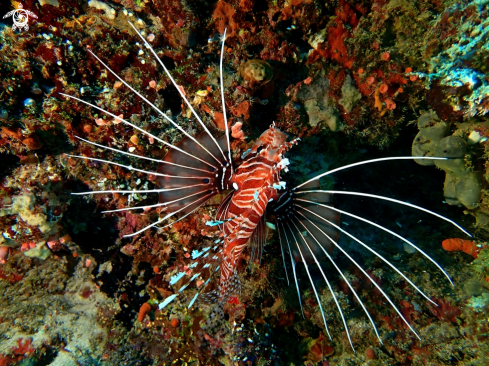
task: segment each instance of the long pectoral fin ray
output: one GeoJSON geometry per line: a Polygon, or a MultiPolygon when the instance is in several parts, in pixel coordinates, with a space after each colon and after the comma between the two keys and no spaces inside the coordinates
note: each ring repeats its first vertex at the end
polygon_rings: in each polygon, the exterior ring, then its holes
{"type": "MultiPolygon", "coordinates": [[[[209,195],[209,199],[215,195],[229,188],[229,179],[232,172],[223,157],[219,165],[199,144],[185,136],[177,145],[178,149],[171,149],[166,155],[163,160],[169,164],[159,164],[157,172],[166,175],[157,177],[156,183],[159,188],[168,189],[159,193],[159,203],[165,204],[169,212],[174,211],[184,207],[197,198],[209,195]],[[189,154],[196,156],[205,161],[205,162],[192,158],[189,154]],[[187,154],[182,153],[180,150],[184,150],[187,154]],[[174,190],[171,188],[183,188],[174,190]]],[[[218,148],[207,133],[202,133],[195,138],[199,143],[216,156],[220,156],[218,148]]],[[[226,139],[224,137],[217,140],[221,147],[226,150],[226,139]]],[[[188,212],[185,208],[180,214],[184,215],[188,212]]],[[[207,200],[198,203],[203,205],[207,200]]]]}

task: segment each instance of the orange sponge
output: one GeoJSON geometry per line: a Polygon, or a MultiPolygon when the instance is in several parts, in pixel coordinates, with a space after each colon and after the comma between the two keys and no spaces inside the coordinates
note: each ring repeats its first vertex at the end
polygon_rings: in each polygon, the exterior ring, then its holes
{"type": "Polygon", "coordinates": [[[477,258],[478,254],[479,254],[480,250],[474,242],[470,240],[466,240],[458,238],[450,238],[452,239],[447,239],[442,242],[443,248],[447,251],[461,251],[472,256],[472,257],[477,258]]]}
{"type": "Polygon", "coordinates": [[[151,304],[150,306],[147,302],[143,303],[139,311],[138,317],[138,321],[140,322],[144,322],[143,321],[146,316],[152,309],[151,304]]]}

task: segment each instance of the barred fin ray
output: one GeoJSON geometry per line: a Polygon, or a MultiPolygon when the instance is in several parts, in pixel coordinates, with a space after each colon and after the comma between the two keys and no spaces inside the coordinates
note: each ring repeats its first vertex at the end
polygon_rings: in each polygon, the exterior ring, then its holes
{"type": "Polygon", "coordinates": [[[196,250],[193,253],[193,261],[189,265],[187,270],[191,270],[190,274],[185,273],[187,271],[179,272],[172,277],[170,281],[171,286],[177,285],[186,276],[190,276],[179,287],[174,294],[169,296],[166,300],[159,305],[160,310],[171,302],[175,298],[185,291],[192,282],[202,277],[207,268],[209,268],[209,276],[202,285],[197,289],[197,293],[192,298],[187,307],[189,310],[193,305],[211,280],[214,272],[215,272],[220,268],[219,264],[213,272],[211,267],[218,262],[219,262],[220,258],[217,254],[222,248],[218,245],[206,247],[201,248],[202,254],[205,253],[203,256],[195,254],[196,250]]]}
{"type": "MultiPolygon", "coordinates": [[[[227,215],[227,212],[229,208],[234,191],[231,191],[225,196],[217,210],[216,217],[216,221],[220,222],[224,222],[227,215]]],[[[224,233],[224,235],[226,235],[224,223],[218,225],[220,231],[224,233]]]]}
{"type": "Polygon", "coordinates": [[[241,283],[238,275],[235,271],[229,278],[226,284],[226,290],[223,294],[219,285],[217,289],[201,294],[200,298],[203,303],[207,305],[213,305],[226,302],[233,296],[238,296],[242,293],[242,288],[241,283]]]}
{"type": "MultiPolygon", "coordinates": [[[[286,217],[293,212],[293,208],[295,192],[288,190],[283,193],[271,207],[271,210],[279,217],[286,217]]],[[[322,255],[322,250],[325,249],[331,252],[335,246],[326,238],[321,241],[321,245],[313,241],[308,242],[312,250],[312,254],[306,250],[303,254],[307,263],[314,263],[313,255],[319,256],[322,255]]],[[[320,205],[307,205],[320,216],[325,217],[338,225],[340,221],[340,216],[337,212],[327,209],[320,205]]],[[[333,195],[328,195],[312,192],[304,195],[310,200],[328,207],[333,204],[333,195]]],[[[320,220],[316,218],[313,218],[316,224],[332,238],[339,239],[340,231],[320,220]]],[[[295,262],[301,262],[301,257],[295,248],[292,248],[292,252],[295,262]]],[[[312,186],[319,187],[319,182],[315,181],[309,184],[312,186]]],[[[318,233],[314,227],[310,229],[317,235],[318,233]]]]}
{"type": "MultiPolygon", "coordinates": [[[[217,254],[221,247],[217,245],[215,246],[208,246],[198,249],[192,250],[192,261],[186,264],[187,269],[184,271],[177,274],[173,283],[170,282],[170,285],[175,285],[180,282],[182,282],[177,291],[180,292],[184,291],[192,282],[202,277],[206,272],[210,272],[206,281],[207,284],[212,276],[211,267],[220,262],[220,258],[217,254]],[[190,274],[186,272],[190,270],[190,274]],[[184,279],[184,281],[180,280],[184,279]]],[[[205,286],[204,284],[201,288],[202,290],[205,286]]]]}

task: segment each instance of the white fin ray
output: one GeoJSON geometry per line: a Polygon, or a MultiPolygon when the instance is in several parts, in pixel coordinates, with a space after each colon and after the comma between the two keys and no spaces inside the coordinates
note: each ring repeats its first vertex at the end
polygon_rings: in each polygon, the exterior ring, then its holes
{"type": "MultiPolygon", "coordinates": [[[[434,305],[439,306],[432,300],[417,286],[405,275],[391,263],[379,253],[370,247],[362,241],[353,235],[344,230],[340,226],[330,222],[323,218],[329,224],[339,230],[346,235],[368,250],[380,259],[390,267],[397,273],[413,287],[420,294],[428,301],[434,305]]],[[[296,204],[295,206],[303,209],[309,212],[313,212],[300,205],[296,204]]],[[[300,200],[309,203],[316,204],[312,201],[300,200]]],[[[331,207],[321,204],[317,204],[326,207],[331,207]]]]}
{"type": "MultiPolygon", "coordinates": [[[[354,348],[348,326],[345,319],[342,309],[332,288],[329,281],[326,276],[320,264],[309,245],[301,232],[294,222],[290,220],[300,235],[303,241],[307,247],[320,271],[328,287],[336,305],[339,311],[342,321],[344,325],[351,348],[355,353],[355,348],[354,348]]],[[[307,270],[307,265],[299,247],[299,245],[297,245],[302,259],[307,270]]],[[[311,283],[313,283],[312,278],[309,276],[311,283]]],[[[316,291],[313,284],[314,291],[316,291]]],[[[320,305],[321,312],[322,309],[320,305]]],[[[324,320],[324,314],[323,317],[324,320]]]]}
{"type": "MultiPolygon", "coordinates": [[[[294,233],[289,224],[287,223],[292,236],[295,241],[296,246],[298,250],[305,268],[310,282],[319,305],[320,311],[326,331],[330,339],[332,339],[327,323],[322,305],[320,299],[313,281],[307,264],[301,250],[294,233]]],[[[336,298],[331,288],[330,289],[336,303],[336,298]]],[[[340,307],[338,308],[343,319],[343,314],[340,307]]],[[[328,285],[329,287],[329,281],[324,277],[328,285]]],[[[350,339],[349,333],[347,329],[348,338],[350,339]]],[[[354,346],[351,344],[352,348],[354,346]]],[[[304,243],[305,241],[303,237],[304,243]]],[[[351,343],[351,339],[350,342],[351,343]]]]}
{"type": "MultiPolygon", "coordinates": [[[[340,245],[335,242],[332,243],[354,264],[365,276],[369,278],[372,284],[377,288],[392,307],[398,314],[404,322],[417,338],[421,340],[420,336],[416,332],[402,314],[389,297],[367,272],[345,251],[340,245]]],[[[299,205],[295,205],[295,206],[308,212],[314,215],[327,223],[333,227],[337,228],[341,231],[348,235],[352,235],[342,229],[337,225],[319,215],[314,212],[307,209],[299,205]]]]}
{"type": "Polygon", "coordinates": [[[327,190],[308,190],[304,191],[297,191],[293,193],[300,194],[311,192],[324,193],[337,194],[354,195],[358,196],[375,198],[388,201],[393,202],[423,211],[439,218],[450,223],[459,229],[467,235],[473,238],[473,236],[462,227],[454,221],[428,209],[406,202],[388,197],[377,195],[360,192],[345,191],[327,190]]]}
{"type": "MultiPolygon", "coordinates": [[[[309,236],[311,236],[322,250],[328,259],[332,264],[341,276],[361,306],[368,318],[373,327],[375,333],[381,344],[383,344],[382,340],[379,334],[376,326],[368,311],[363,303],[361,299],[353,287],[340,269],[336,264],[333,259],[329,254],[324,248],[318,240],[302,222],[301,220],[297,219],[301,224],[307,232],[309,236]]],[[[323,231],[308,218],[300,212],[296,211],[296,213],[300,215],[324,235],[328,240],[337,244],[335,240],[334,240],[327,234],[323,231]]]]}
{"type": "MultiPolygon", "coordinates": [[[[125,235],[122,237],[130,237],[135,236],[147,230],[152,227],[154,227],[164,221],[173,216],[179,212],[204,199],[207,199],[213,195],[214,194],[213,192],[209,194],[196,200],[174,212],[168,214],[162,218],[151,224],[136,232],[131,234],[125,235]]],[[[176,222],[180,221],[192,213],[200,207],[198,206],[187,214],[183,216],[177,220],[171,223],[160,228],[161,229],[165,228],[169,226],[170,226],[176,222]]]]}
{"type": "Polygon", "coordinates": [[[446,277],[452,286],[454,287],[454,284],[450,277],[442,267],[424,251],[413,243],[407,239],[393,231],[360,216],[355,215],[346,211],[341,210],[331,206],[324,205],[311,201],[295,198],[294,201],[299,201],[316,204],[321,206],[354,218],[367,223],[384,231],[396,237],[417,250],[420,253],[437,267],[446,277]]]}
{"type": "Polygon", "coordinates": [[[205,185],[210,185],[210,183],[200,183],[202,184],[198,184],[173,188],[150,189],[146,190],[112,190],[96,191],[82,192],[70,193],[73,195],[85,195],[104,194],[111,193],[109,194],[116,193],[128,194],[137,193],[157,193],[177,190],[191,188],[198,186],[205,185]]]}
{"type": "Polygon", "coordinates": [[[184,154],[189,156],[217,170],[218,170],[218,167],[183,150],[174,145],[171,144],[158,137],[139,127],[112,113],[107,111],[100,107],[96,105],[74,96],[62,93],[58,93],[64,96],[78,101],[89,106],[98,110],[108,115],[121,122],[130,126],[134,129],[148,136],[153,138],[157,141],[184,154]]]}
{"type": "MultiPolygon", "coordinates": [[[[168,70],[164,64],[158,56],[152,47],[147,41],[140,33],[136,27],[129,21],[128,22],[131,26],[139,36],[144,43],[147,48],[151,51],[155,58],[158,62],[163,68],[166,74],[170,79],[182,98],[185,102],[195,117],[208,135],[209,135],[216,145],[221,153],[225,161],[229,164],[232,162],[228,160],[223,151],[221,147],[205,125],[190,103],[181,89],[173,78],[168,70]]],[[[185,132],[184,133],[211,155],[222,167],[222,163],[210,152],[204,147],[196,140],[185,132]]],[[[176,125],[178,129],[183,131],[183,129],[172,121],[176,125]]],[[[162,112],[160,113],[167,118],[169,118],[162,112]]],[[[121,78],[120,81],[124,82],[121,78]]]]}
{"type": "Polygon", "coordinates": [[[152,205],[143,206],[127,207],[125,208],[112,210],[102,211],[102,213],[112,213],[117,212],[128,211],[137,209],[141,209],[158,207],[162,207],[188,198],[191,197],[201,194],[209,190],[210,189],[205,189],[205,190],[197,192],[187,196],[185,196],[175,200],[156,204],[152,205]]]}
{"type": "Polygon", "coordinates": [[[390,157],[373,159],[359,162],[351,164],[331,170],[327,172],[321,174],[305,182],[300,184],[291,190],[294,191],[299,188],[313,181],[318,180],[323,177],[334,173],[339,171],[353,167],[377,162],[397,160],[412,160],[416,159],[439,160],[448,160],[448,158],[440,157],[421,157],[406,156],[402,157],[390,157]]]}
{"type": "Polygon", "coordinates": [[[200,171],[208,174],[210,172],[207,170],[201,169],[193,167],[187,166],[182,165],[174,163],[159,159],[152,158],[128,152],[118,149],[104,145],[92,142],[92,141],[87,140],[75,135],[74,137],[89,144],[108,150],[114,151],[121,154],[138,158],[138,159],[142,159],[159,163],[168,164],[168,165],[177,166],[182,168],[200,171]]]}
{"type": "MultiPolygon", "coordinates": [[[[292,252],[287,235],[287,234],[284,227],[283,231],[289,252],[290,255],[293,272],[296,287],[300,305],[302,315],[304,316],[300,291],[297,279],[296,268],[296,264],[294,260],[293,259],[292,252]]],[[[278,222],[279,229],[281,224],[283,225],[284,224],[279,221],[278,222]]]]}
{"type": "Polygon", "coordinates": [[[96,158],[81,156],[76,155],[64,154],[66,156],[87,160],[89,160],[106,163],[111,165],[115,165],[133,171],[135,171],[143,173],[150,175],[161,176],[173,178],[184,179],[205,179],[209,177],[199,176],[176,176],[164,174],[156,172],[148,171],[136,168],[126,165],[118,163],[108,160],[96,158]]]}
{"type": "MultiPolygon", "coordinates": [[[[94,54],[91,50],[87,49],[88,52],[94,57],[114,76],[134,93],[137,95],[156,111],[158,113],[169,122],[182,133],[193,141],[198,145],[205,151],[215,160],[222,166],[221,161],[216,157],[196,139],[187,132],[164,113],[144,96],[136,90],[118,75],[102,61],[99,57],[94,54]]],[[[220,149],[220,147],[217,142],[211,134],[212,138],[220,149]]],[[[207,133],[209,133],[206,127],[204,126],[207,133]]],[[[203,122],[199,119],[199,120],[203,126],[203,122]]],[[[181,90],[177,88],[181,94],[181,90]]]]}
{"type": "MultiPolygon", "coordinates": [[[[228,156],[229,162],[232,162],[231,153],[230,141],[229,136],[229,131],[227,119],[224,91],[223,72],[223,62],[225,50],[225,43],[227,28],[225,28],[222,38],[221,54],[220,61],[220,82],[221,92],[222,108],[223,118],[224,116],[225,133],[227,142],[228,152],[228,156]]],[[[233,165],[231,164],[231,173],[230,180],[233,175],[233,165]]]]}
{"type": "MultiPolygon", "coordinates": [[[[279,240],[281,251],[283,262],[284,269],[287,281],[287,284],[289,287],[290,283],[286,266],[284,251],[283,238],[282,240],[281,231],[279,230],[277,230],[279,235],[279,240]]],[[[292,256],[291,259],[292,261],[292,256]]],[[[278,223],[277,224],[278,226],[278,223]]],[[[293,266],[293,263],[292,264],[293,266]]]]}

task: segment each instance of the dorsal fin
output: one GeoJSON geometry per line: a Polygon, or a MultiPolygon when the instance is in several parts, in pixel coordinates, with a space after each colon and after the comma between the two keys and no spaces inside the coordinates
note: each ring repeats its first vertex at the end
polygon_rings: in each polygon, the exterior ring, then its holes
{"type": "MultiPolygon", "coordinates": [[[[157,176],[156,183],[164,191],[159,193],[159,203],[167,207],[168,212],[179,211],[180,216],[188,214],[199,207],[215,195],[229,188],[229,179],[231,175],[231,171],[215,143],[207,133],[202,133],[195,138],[216,157],[222,156],[219,163],[193,140],[187,137],[183,138],[176,146],[188,154],[184,154],[180,150],[172,149],[168,152],[158,167],[157,172],[167,176],[157,176]]],[[[223,137],[218,139],[218,143],[225,152],[226,150],[226,139],[223,137]]]]}

